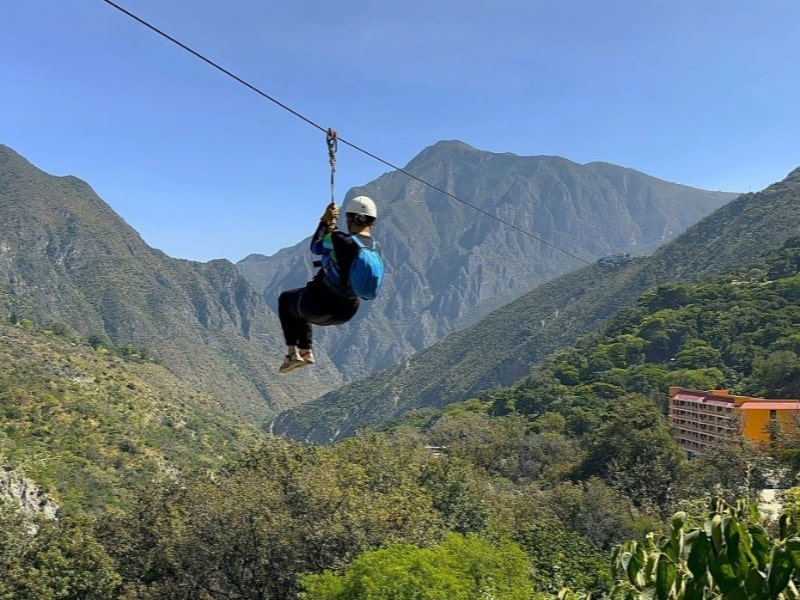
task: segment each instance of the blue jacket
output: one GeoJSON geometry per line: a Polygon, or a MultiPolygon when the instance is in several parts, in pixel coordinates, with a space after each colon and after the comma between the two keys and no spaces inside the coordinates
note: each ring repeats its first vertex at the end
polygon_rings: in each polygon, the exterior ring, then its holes
{"type": "MultiPolygon", "coordinates": [[[[327,279],[336,286],[342,287],[341,282],[341,273],[348,273],[353,261],[357,255],[359,250],[357,245],[350,240],[355,235],[338,230],[329,233],[325,221],[321,221],[312,238],[310,245],[310,250],[313,254],[321,256],[320,262],[324,273],[327,279]]],[[[372,237],[355,234],[368,247],[374,243],[372,237]]],[[[352,291],[344,289],[352,294],[352,291]]]]}

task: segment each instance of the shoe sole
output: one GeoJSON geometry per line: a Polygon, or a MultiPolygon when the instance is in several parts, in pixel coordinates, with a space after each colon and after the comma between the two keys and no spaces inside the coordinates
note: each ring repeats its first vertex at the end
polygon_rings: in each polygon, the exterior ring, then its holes
{"type": "Polygon", "coordinates": [[[279,373],[285,374],[295,370],[302,367],[307,366],[313,363],[309,363],[302,361],[297,361],[290,364],[284,367],[279,368],[279,373]]]}

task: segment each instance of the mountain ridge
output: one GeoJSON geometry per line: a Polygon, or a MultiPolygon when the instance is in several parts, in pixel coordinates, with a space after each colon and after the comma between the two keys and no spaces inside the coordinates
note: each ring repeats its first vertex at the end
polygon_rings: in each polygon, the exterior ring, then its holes
{"type": "Polygon", "coordinates": [[[642,198],[627,200],[636,206],[650,201],[653,214],[639,226],[630,217],[620,218],[626,202],[612,183],[566,159],[525,159],[509,153],[498,155],[453,142],[433,145],[411,161],[428,178],[486,208],[494,216],[526,227],[549,244],[512,230],[495,219],[485,218],[399,172],[388,173],[349,194],[367,191],[385,199],[378,234],[390,269],[385,296],[376,302],[366,303],[351,325],[317,330],[317,366],[285,379],[278,377],[275,366],[284,349],[275,307],[277,294],[286,287],[303,284],[311,275],[311,258],[304,242],[261,261],[231,262],[223,258],[203,263],[173,258],[150,246],[85,183],[75,176],[54,176],[42,171],[7,146],[0,146],[0,313],[66,328],[80,337],[108,345],[141,347],[193,387],[202,388],[225,400],[230,411],[264,423],[279,412],[318,397],[361,373],[367,374],[398,363],[544,281],[574,267],[574,260],[550,247],[554,244],[595,254],[624,247],[633,234],[653,246],[675,222],[679,228],[729,196],[689,189],[689,195],[670,200],[674,186],[626,170],[620,179],[632,178],[642,198]],[[541,181],[531,175],[531,165],[540,165],[547,175],[541,181]],[[687,217],[681,207],[695,211],[687,217]],[[606,225],[616,233],[603,233],[606,225]]]}
{"type": "Polygon", "coordinates": [[[283,353],[277,317],[229,260],[221,259],[204,263],[172,258],[151,247],[84,182],[72,176],[56,177],[43,172],[6,146],[0,147],[0,208],[4,217],[0,225],[0,310],[44,324],[58,322],[84,338],[95,337],[108,344],[146,347],[150,354],[191,383],[228,399],[229,409],[261,421],[277,410],[332,388],[340,378],[334,369],[323,367],[289,382],[267,375],[265,367],[283,353]]]}
{"type": "Polygon", "coordinates": [[[368,379],[357,381],[307,404],[281,413],[271,423],[272,433],[324,443],[341,439],[364,427],[376,427],[426,406],[439,407],[466,399],[479,392],[485,393],[495,385],[509,385],[524,375],[548,354],[567,346],[598,327],[618,310],[634,302],[642,291],[661,284],[717,274],[731,267],[756,258],[764,251],[777,248],[800,228],[800,168],[784,179],[755,194],[744,194],[720,208],[648,257],[635,258],[616,265],[599,263],[582,268],[543,285],[499,309],[478,323],[454,334],[406,362],[368,379]],[[748,236],[760,243],[742,243],[748,236]],[[505,332],[503,339],[498,341],[498,332],[505,332]]]}
{"type": "MultiPolygon", "coordinates": [[[[611,167],[586,167],[562,157],[523,157],[510,153],[489,153],[459,141],[440,141],[419,152],[404,169],[461,199],[461,203],[398,171],[387,173],[366,185],[349,190],[346,200],[356,194],[368,194],[378,202],[380,215],[375,235],[382,245],[388,271],[384,295],[368,305],[350,324],[334,329],[320,330],[314,342],[325,349],[347,380],[393,366],[551,278],[591,262],[609,252],[650,251],[736,194],[712,192],[669,183],[625,167],[618,167],[616,184],[601,172],[611,167]]],[[[306,240],[273,256],[251,255],[235,264],[273,307],[280,290],[300,286],[312,275],[306,240]]]]}

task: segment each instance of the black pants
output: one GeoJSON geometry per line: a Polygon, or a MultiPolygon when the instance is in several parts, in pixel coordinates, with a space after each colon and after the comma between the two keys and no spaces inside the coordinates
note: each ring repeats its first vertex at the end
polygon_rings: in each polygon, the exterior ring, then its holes
{"type": "Polygon", "coordinates": [[[312,324],[323,326],[338,325],[349,321],[357,313],[360,303],[358,298],[346,298],[330,290],[318,276],[304,287],[285,291],[278,296],[278,314],[287,346],[297,346],[304,349],[312,347],[312,324]]]}

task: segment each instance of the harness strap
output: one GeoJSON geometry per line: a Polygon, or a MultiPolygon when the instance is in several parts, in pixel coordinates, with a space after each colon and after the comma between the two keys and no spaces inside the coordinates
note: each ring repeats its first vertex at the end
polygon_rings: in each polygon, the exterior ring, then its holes
{"type": "Polygon", "coordinates": [[[317,279],[321,281],[323,285],[337,296],[348,299],[355,299],[356,295],[348,292],[347,290],[336,284],[329,278],[324,268],[318,272],[317,279]]]}

